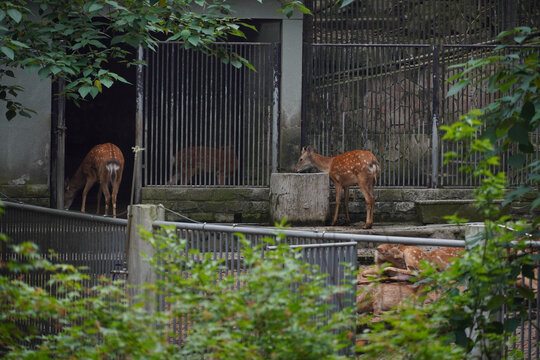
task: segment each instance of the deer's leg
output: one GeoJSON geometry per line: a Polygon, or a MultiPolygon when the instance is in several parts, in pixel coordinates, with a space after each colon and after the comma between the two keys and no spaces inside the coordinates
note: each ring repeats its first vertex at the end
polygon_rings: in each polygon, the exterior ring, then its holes
{"type": "Polygon", "coordinates": [[[337,182],[334,182],[335,186],[336,196],[336,204],[335,211],[332,223],[331,226],[335,225],[336,222],[338,217],[339,205],[340,207],[341,193],[342,185],[337,182]]]}
{"type": "Polygon", "coordinates": [[[108,182],[105,182],[101,184],[101,189],[103,193],[105,202],[105,214],[103,215],[108,215],[109,208],[109,204],[111,199],[111,197],[109,189],[108,182]]]}
{"type": "Polygon", "coordinates": [[[85,212],[85,210],[86,198],[89,191],[96,181],[96,178],[90,177],[88,177],[84,188],[82,194],[82,199],[81,212],[85,212]]]}
{"type": "Polygon", "coordinates": [[[122,176],[123,168],[121,168],[117,175],[116,181],[113,183],[112,190],[112,201],[113,213],[113,217],[116,218],[116,212],[117,206],[116,208],[117,200],[117,196],[122,176]]]}
{"type": "Polygon", "coordinates": [[[350,224],[350,220],[348,208],[349,198],[349,186],[345,186],[344,189],[344,198],[345,202],[344,203],[345,207],[346,219],[346,223],[349,224],[350,224]]]}
{"type": "Polygon", "coordinates": [[[366,222],[364,226],[365,229],[368,229],[372,227],[373,223],[374,207],[375,203],[374,192],[373,179],[367,176],[359,179],[358,184],[363,195],[365,199],[366,205],[366,222]]]}

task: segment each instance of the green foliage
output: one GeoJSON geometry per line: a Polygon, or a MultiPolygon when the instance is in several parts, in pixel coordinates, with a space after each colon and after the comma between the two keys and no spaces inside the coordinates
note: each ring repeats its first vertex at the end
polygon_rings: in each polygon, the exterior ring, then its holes
{"type": "MultiPolygon", "coordinates": [[[[351,308],[336,312],[326,323],[321,321],[331,309],[327,301],[331,296],[341,296],[348,286],[328,287],[324,275],[301,261],[297,252],[280,243],[263,257],[261,247],[252,247],[244,240],[241,258],[248,270],[238,274],[228,273],[221,262],[193,251],[187,252],[185,240],[178,239],[172,229],[168,228],[154,235],[147,234],[149,241],[156,247],[157,255],[150,260],[160,276],[158,281],[127,292],[135,295],[130,298],[121,284],[102,278],[97,286],[87,289],[88,278],[83,272],[68,265],[53,264],[41,256],[35,245],[27,243],[12,247],[20,260],[8,261],[3,267],[6,272],[0,276],[0,354],[7,359],[218,359],[340,359],[339,351],[351,345],[354,314],[351,308]],[[169,326],[179,320],[184,321],[188,336],[183,341],[183,346],[168,343],[169,326]],[[36,272],[51,275],[45,287],[34,287],[27,284],[25,279],[36,272]],[[156,312],[156,295],[165,300],[166,308],[156,312]]],[[[273,244],[272,240],[265,239],[266,244],[273,244]]]]}
{"type": "MultiPolygon", "coordinates": [[[[476,205],[486,218],[484,232],[468,241],[468,250],[447,271],[438,273],[427,265],[421,276],[424,290],[437,296],[426,303],[424,297],[394,312],[383,315],[380,323],[366,325],[368,329],[362,337],[369,343],[359,349],[366,359],[457,359],[481,357],[488,359],[499,357],[507,341],[512,340],[512,333],[528,313],[526,301],[534,301],[534,293],[526,286],[517,286],[521,276],[534,277],[532,270],[540,258],[526,250],[525,241],[530,233],[537,237],[535,230],[539,220],[535,220],[532,225],[524,222],[512,222],[507,216],[500,216],[501,206],[496,202],[504,198],[507,204],[537,188],[539,162],[533,160],[528,166],[531,171],[529,179],[533,185],[524,185],[508,194],[505,172],[495,172],[502,153],[511,147],[517,150],[509,161],[516,167],[522,167],[535,146],[531,142],[531,133],[537,130],[540,118],[540,68],[538,48],[524,47],[515,48],[507,44],[496,47],[500,54],[481,59],[475,59],[459,66],[464,69],[449,81],[458,80],[446,96],[458,93],[466,84],[485,84],[485,90],[497,94],[496,100],[485,108],[473,110],[462,116],[459,122],[443,127],[445,139],[464,142],[470,145],[464,156],[479,159],[474,165],[461,168],[481,180],[481,185],[475,189],[476,205]],[[500,320],[497,315],[504,310],[508,315],[500,320]]],[[[508,38],[521,45],[539,45],[539,40],[533,36],[534,30],[523,27],[500,34],[500,43],[509,43],[508,38]]],[[[522,358],[523,354],[518,350],[509,353],[508,358],[522,358]]],[[[537,193],[532,209],[540,205],[540,193],[537,193]]],[[[457,153],[448,153],[445,161],[458,157],[457,153]]],[[[454,216],[452,220],[457,223],[465,221],[454,216]]]]}
{"type": "Polygon", "coordinates": [[[346,287],[334,287],[326,285],[325,276],[300,260],[298,251],[293,251],[286,245],[278,243],[275,249],[262,252],[263,246],[274,245],[273,239],[265,239],[263,244],[253,247],[238,233],[243,245],[241,258],[247,270],[235,275],[226,269],[220,261],[212,260],[208,253],[204,258],[197,250],[191,250],[186,257],[186,241],[178,238],[169,227],[165,232],[154,235],[146,234],[157,249],[163,249],[152,262],[162,277],[157,283],[157,291],[164,296],[172,318],[189,319],[190,329],[181,352],[188,359],[201,359],[205,354],[212,359],[339,359],[338,351],[351,344],[353,324],[353,308],[337,312],[324,324],[321,320],[330,309],[327,299],[342,294],[346,287]]]}
{"type": "MultiPolygon", "coordinates": [[[[40,0],[30,2],[26,0],[0,1],[0,68],[22,68],[32,73],[36,71],[40,78],[65,79],[64,95],[76,101],[94,97],[116,82],[128,82],[123,77],[108,69],[107,63],[118,62],[131,66],[137,64],[136,51],[138,47],[155,50],[159,39],[170,41],[182,40],[186,49],[195,49],[218,56],[237,67],[244,65],[252,67],[245,59],[238,55],[210,45],[214,42],[225,41],[230,37],[245,37],[241,27],[251,27],[232,16],[233,10],[227,2],[222,0],[129,0],[125,1],[105,0],[77,1],[55,0],[40,0]]],[[[3,84],[0,87],[0,101],[6,102],[8,109],[6,115],[10,121],[17,113],[27,117],[30,111],[12,99],[24,89],[3,84]]],[[[310,12],[298,1],[282,1],[281,11],[290,17],[294,9],[304,12],[310,12]]],[[[2,70],[0,77],[13,74],[2,70]]]]}

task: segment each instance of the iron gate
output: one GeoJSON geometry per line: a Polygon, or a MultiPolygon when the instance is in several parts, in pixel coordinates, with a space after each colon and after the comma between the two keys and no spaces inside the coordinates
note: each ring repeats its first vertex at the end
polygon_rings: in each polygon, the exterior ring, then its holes
{"type": "Polygon", "coordinates": [[[216,57],[192,50],[186,50],[182,43],[160,42],[156,52],[148,50],[143,55],[148,65],[143,71],[143,142],[145,150],[143,158],[143,186],[163,185],[232,186],[268,186],[270,173],[277,168],[277,140],[279,88],[279,44],[267,43],[233,43],[212,45],[230,54],[237,54],[246,59],[253,65],[256,71],[251,70],[245,66],[238,68],[216,57]]]}

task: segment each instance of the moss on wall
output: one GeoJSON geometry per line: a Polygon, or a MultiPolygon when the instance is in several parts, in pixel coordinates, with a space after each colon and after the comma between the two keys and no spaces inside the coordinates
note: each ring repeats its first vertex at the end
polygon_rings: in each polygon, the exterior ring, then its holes
{"type": "MultiPolygon", "coordinates": [[[[268,188],[213,188],[152,187],[143,189],[142,194],[143,203],[163,204],[166,208],[195,220],[203,222],[248,223],[270,224],[270,197],[268,188]]],[[[445,216],[455,213],[472,221],[481,220],[473,205],[474,199],[472,189],[405,189],[392,188],[388,189],[376,189],[375,194],[376,200],[374,220],[375,224],[380,223],[400,223],[419,224],[446,223],[445,216]]],[[[363,224],[366,215],[364,199],[358,188],[352,188],[350,192],[349,209],[352,222],[363,224]]],[[[504,209],[504,213],[509,213],[517,218],[527,218],[530,202],[525,200],[504,209]]],[[[166,220],[183,221],[182,217],[166,210],[166,220]]],[[[332,214],[335,208],[335,192],[332,188],[330,192],[330,210],[332,214]]],[[[344,223],[344,200],[339,213],[338,225],[344,223]]]]}
{"type": "Polygon", "coordinates": [[[24,185],[0,185],[0,199],[8,201],[18,201],[34,205],[49,207],[50,205],[50,199],[49,186],[42,184],[26,184],[24,185]]]}

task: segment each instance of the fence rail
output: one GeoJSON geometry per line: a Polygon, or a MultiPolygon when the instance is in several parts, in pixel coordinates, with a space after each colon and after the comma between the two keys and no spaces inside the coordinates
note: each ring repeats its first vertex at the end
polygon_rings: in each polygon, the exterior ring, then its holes
{"type": "MultiPolygon", "coordinates": [[[[232,274],[249,271],[243,263],[240,251],[239,234],[243,234],[253,245],[261,244],[263,238],[280,236],[281,241],[288,243],[294,248],[301,248],[304,261],[318,266],[320,270],[328,274],[328,284],[337,285],[352,282],[349,272],[345,271],[347,263],[356,268],[358,259],[358,248],[384,243],[394,243],[425,246],[440,246],[463,247],[467,243],[461,240],[414,238],[408,237],[309,231],[243,226],[236,226],[216,224],[199,224],[156,221],[151,226],[175,226],[179,236],[187,240],[188,247],[210,255],[214,259],[223,259],[228,272],[232,274]]],[[[71,212],[43,208],[35,206],[4,202],[5,214],[0,217],[0,232],[8,235],[15,244],[24,241],[32,241],[38,244],[42,250],[53,249],[60,255],[55,261],[81,266],[89,266],[87,271],[92,280],[85,286],[93,286],[100,275],[111,276],[111,270],[125,259],[126,231],[127,221],[71,212]]],[[[540,299],[536,291],[536,298],[532,301],[527,300],[528,316],[522,319],[514,334],[516,338],[508,345],[507,350],[520,349],[528,359],[540,359],[538,348],[540,321],[540,299]]],[[[173,332],[172,341],[181,341],[184,337],[188,325],[180,320],[168,329],[173,332]]],[[[348,304],[354,304],[356,299],[354,291],[349,291],[345,296],[331,300],[337,310],[348,304]]],[[[39,274],[24,278],[33,285],[45,287],[47,279],[39,274]]],[[[539,281],[537,274],[535,279],[522,279],[522,285],[538,289],[539,281]]],[[[532,240],[525,251],[538,252],[540,243],[532,240]]],[[[3,246],[1,250],[2,261],[9,259],[12,254],[3,246]]],[[[515,318],[518,314],[507,313],[502,315],[515,318]]],[[[162,298],[159,305],[162,310],[166,305],[162,298]]],[[[273,251],[273,247],[267,245],[264,251],[273,251]]],[[[536,264],[535,270],[538,275],[540,265],[536,264]]],[[[133,273],[139,269],[130,269],[133,273]]]]}
{"type": "MultiPolygon", "coordinates": [[[[124,263],[126,259],[125,255],[127,220],[108,218],[99,216],[15,203],[3,201],[5,213],[0,216],[0,233],[6,234],[10,239],[10,244],[18,244],[22,242],[34,242],[39,248],[41,253],[47,256],[52,262],[70,264],[74,266],[87,268],[82,271],[89,275],[91,285],[96,284],[100,276],[111,277],[111,271],[124,263]],[[49,255],[48,250],[54,251],[54,256],[49,255]]],[[[14,255],[4,245],[1,250],[2,261],[6,260],[14,255]]],[[[31,284],[37,286],[45,286],[44,277],[39,282],[31,284]]]]}

